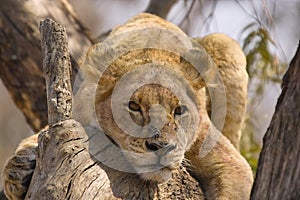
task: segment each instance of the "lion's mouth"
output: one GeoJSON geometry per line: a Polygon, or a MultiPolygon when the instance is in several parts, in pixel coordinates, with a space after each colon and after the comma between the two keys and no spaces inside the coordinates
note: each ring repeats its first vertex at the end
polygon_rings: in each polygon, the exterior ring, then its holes
{"type": "MultiPolygon", "coordinates": [[[[131,164],[134,168],[138,174],[151,173],[159,174],[162,173],[162,174],[166,173],[166,174],[170,173],[176,169],[178,169],[181,164],[182,160],[182,155],[179,154],[181,153],[169,153],[174,151],[173,150],[177,148],[175,145],[174,147],[158,149],[154,149],[151,152],[137,153],[133,151],[129,150],[124,150],[122,151],[126,158],[131,164]]],[[[105,134],[106,138],[107,137],[111,143],[120,148],[120,147],[109,135],[105,134]]]]}
{"type": "Polygon", "coordinates": [[[158,171],[156,172],[163,171],[171,171],[179,168],[181,164],[181,159],[175,159],[177,160],[172,159],[168,159],[164,157],[159,157],[154,154],[154,153],[150,153],[154,155],[150,156],[146,156],[137,158],[135,155],[131,155],[130,157],[126,156],[127,158],[135,169],[137,173],[144,173],[153,172],[158,171]]]}
{"type": "Polygon", "coordinates": [[[139,174],[142,178],[149,181],[160,182],[164,182],[169,180],[172,176],[173,172],[175,169],[173,169],[168,166],[155,171],[140,173],[139,174]]]}

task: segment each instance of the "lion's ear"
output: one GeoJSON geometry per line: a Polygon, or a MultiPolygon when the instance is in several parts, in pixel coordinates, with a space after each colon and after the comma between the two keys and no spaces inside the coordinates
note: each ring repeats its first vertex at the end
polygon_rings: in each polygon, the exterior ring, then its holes
{"type": "MultiPolygon", "coordinates": [[[[248,75],[246,69],[246,58],[239,44],[232,38],[224,34],[218,33],[214,33],[201,38],[194,38],[193,40],[203,47],[213,60],[218,72],[220,78],[223,83],[223,89],[220,87],[211,88],[210,97],[213,106],[213,100],[216,100],[216,119],[220,117],[220,110],[226,106],[226,116],[224,126],[219,126],[218,129],[222,130],[222,134],[226,136],[238,150],[241,135],[240,131],[246,110],[247,102],[247,95],[248,75]],[[223,100],[226,99],[225,103],[220,104],[219,100],[223,100]]],[[[208,110],[214,107],[209,107],[208,110]]],[[[217,119],[216,122],[212,122],[216,125],[217,119]]]]}
{"type": "Polygon", "coordinates": [[[220,71],[231,69],[234,71],[237,70],[244,70],[246,67],[246,59],[244,54],[240,46],[237,41],[226,35],[221,33],[215,33],[206,36],[202,38],[193,38],[192,40],[202,46],[212,59],[216,66],[220,71]]]}

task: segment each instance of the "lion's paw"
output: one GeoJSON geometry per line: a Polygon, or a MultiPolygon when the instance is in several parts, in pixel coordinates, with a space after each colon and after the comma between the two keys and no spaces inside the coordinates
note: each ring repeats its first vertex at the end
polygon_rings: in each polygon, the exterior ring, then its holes
{"type": "Polygon", "coordinates": [[[7,198],[17,200],[25,198],[35,167],[36,163],[36,149],[38,145],[38,134],[34,134],[21,142],[18,147],[14,155],[8,161],[4,169],[3,174],[3,182],[4,192],[7,198]]]}

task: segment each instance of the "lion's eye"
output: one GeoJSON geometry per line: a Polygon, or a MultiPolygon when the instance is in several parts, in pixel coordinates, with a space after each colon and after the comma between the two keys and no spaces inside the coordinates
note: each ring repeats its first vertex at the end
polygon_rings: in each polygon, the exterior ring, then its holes
{"type": "Polygon", "coordinates": [[[183,106],[179,106],[175,108],[174,114],[177,115],[181,115],[185,114],[188,110],[188,108],[186,106],[182,105],[183,106]]]}
{"type": "Polygon", "coordinates": [[[133,101],[130,101],[128,104],[128,108],[132,111],[140,111],[141,109],[140,105],[133,101]]]}

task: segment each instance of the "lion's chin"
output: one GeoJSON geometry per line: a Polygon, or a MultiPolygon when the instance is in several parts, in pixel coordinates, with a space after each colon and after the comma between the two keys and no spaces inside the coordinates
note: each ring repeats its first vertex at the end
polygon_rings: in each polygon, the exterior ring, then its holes
{"type": "Polygon", "coordinates": [[[159,170],[145,173],[141,173],[140,175],[142,179],[149,181],[157,182],[159,183],[167,181],[172,177],[172,174],[173,170],[167,167],[165,167],[159,170]]]}

